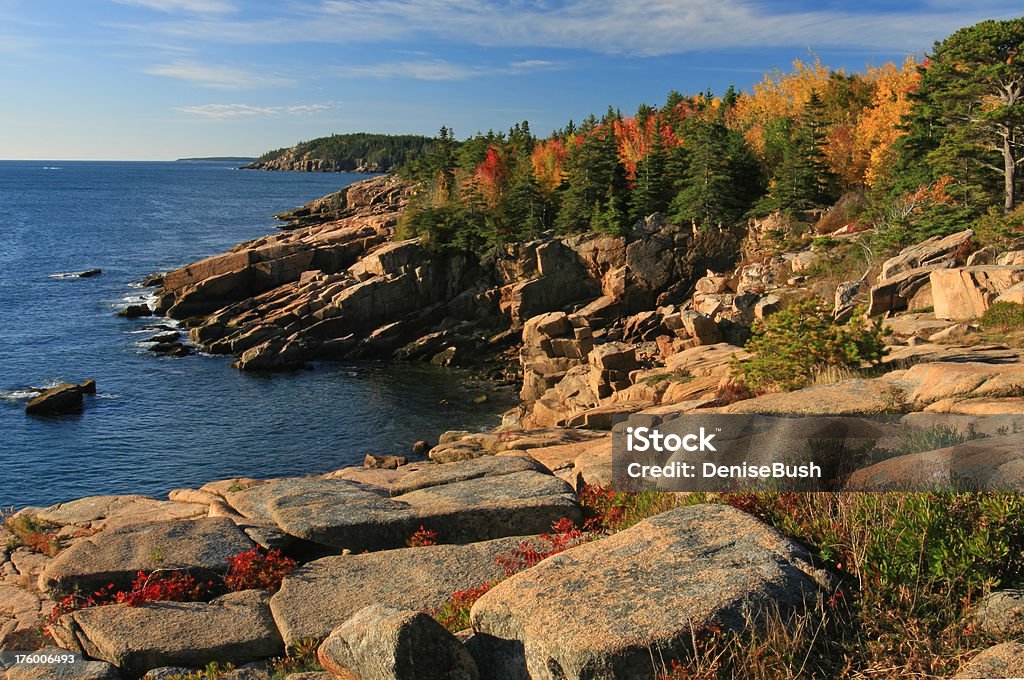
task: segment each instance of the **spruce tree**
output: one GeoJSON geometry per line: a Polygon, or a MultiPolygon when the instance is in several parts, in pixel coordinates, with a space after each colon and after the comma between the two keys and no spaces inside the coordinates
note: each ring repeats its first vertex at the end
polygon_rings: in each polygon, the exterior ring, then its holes
{"type": "Polygon", "coordinates": [[[667,208],[671,197],[670,179],[667,175],[668,155],[662,130],[661,117],[656,115],[650,150],[638,163],[635,184],[629,198],[629,220],[634,222],[654,213],[664,212],[667,208]]]}

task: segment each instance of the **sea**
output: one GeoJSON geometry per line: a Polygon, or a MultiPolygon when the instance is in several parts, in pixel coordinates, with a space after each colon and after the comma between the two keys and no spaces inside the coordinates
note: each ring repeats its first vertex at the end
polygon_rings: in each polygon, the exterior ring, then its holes
{"type": "Polygon", "coordinates": [[[0,509],[49,505],[91,495],[140,494],[162,497],[170,490],[238,476],[262,478],[320,473],[363,462],[365,454],[408,454],[415,440],[431,440],[449,429],[481,430],[500,423],[501,398],[477,406],[473,401],[490,386],[463,371],[421,365],[377,363],[317,363],[312,370],[265,375],[238,372],[224,356],[155,357],[149,350],[153,324],[168,320],[118,318],[114,312],[153,293],[140,282],[151,273],[170,270],[276,230],[273,215],[367,177],[355,174],[244,171],[227,162],[136,162],[0,161],[0,509]],[[31,389],[95,378],[99,390],[77,415],[28,417],[23,410],[31,389]],[[102,274],[82,279],[73,273],[100,267],[102,274]]]}

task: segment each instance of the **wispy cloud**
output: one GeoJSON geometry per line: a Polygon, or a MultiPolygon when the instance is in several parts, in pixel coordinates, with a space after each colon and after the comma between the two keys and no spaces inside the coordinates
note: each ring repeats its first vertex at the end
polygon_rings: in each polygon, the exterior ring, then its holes
{"type": "Polygon", "coordinates": [[[230,104],[223,104],[213,103],[209,104],[178,107],[175,110],[194,117],[216,120],[253,117],[301,116],[314,115],[335,108],[339,105],[338,103],[318,103],[283,106],[254,106],[240,103],[230,104]]]}
{"type": "Polygon", "coordinates": [[[186,12],[198,14],[220,14],[232,12],[237,9],[233,2],[226,0],[113,0],[118,4],[138,6],[168,13],[181,12],[186,12]]]}
{"type": "Polygon", "coordinates": [[[771,47],[857,48],[899,50],[928,48],[933,40],[980,19],[1019,14],[1019,10],[1001,0],[986,0],[980,5],[933,0],[919,9],[899,12],[852,7],[793,10],[751,0],[636,0],[610,3],[605,0],[568,0],[559,4],[530,0],[506,2],[494,0],[295,0],[270,17],[246,21],[209,17],[163,24],[159,30],[181,37],[242,43],[343,42],[347,43],[394,42],[427,36],[458,44],[504,47],[571,48],[610,54],[649,56],[712,50],[771,47]]]}
{"type": "Polygon", "coordinates": [[[358,78],[434,80],[462,80],[483,76],[523,74],[534,71],[564,68],[566,64],[545,60],[530,60],[513,62],[509,64],[496,66],[456,64],[447,60],[430,60],[389,62],[361,65],[349,65],[337,68],[334,73],[343,77],[358,78]]]}
{"type": "Polygon", "coordinates": [[[203,87],[215,89],[247,89],[266,86],[277,86],[292,83],[289,79],[277,76],[251,72],[233,67],[221,65],[207,65],[186,61],[178,61],[172,63],[152,66],[144,71],[149,74],[182,80],[203,87]]]}

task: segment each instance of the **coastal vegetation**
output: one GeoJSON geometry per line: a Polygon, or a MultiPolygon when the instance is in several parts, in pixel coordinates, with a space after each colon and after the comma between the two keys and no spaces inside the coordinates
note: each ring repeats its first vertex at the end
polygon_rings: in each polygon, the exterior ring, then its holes
{"type": "Polygon", "coordinates": [[[434,144],[430,137],[415,135],[396,135],[369,133],[349,133],[332,135],[301,142],[293,147],[279,148],[263,154],[248,167],[282,169],[308,169],[338,171],[390,172],[400,166],[414,162],[429,153],[434,144]]]}
{"type": "Polygon", "coordinates": [[[401,236],[421,235],[437,247],[456,247],[482,252],[500,244],[533,238],[547,230],[565,234],[595,231],[621,236],[640,218],[660,212],[695,229],[726,228],[745,218],[773,212],[825,211],[839,200],[834,216],[822,216],[819,227],[852,223],[872,227],[882,248],[907,244],[976,224],[993,237],[1004,235],[1019,223],[1021,180],[1018,169],[1024,159],[1023,63],[1017,54],[1024,39],[1024,19],[984,22],[961,30],[937,44],[926,60],[884,64],[854,73],[829,68],[818,60],[794,62],[791,72],[773,71],[749,92],[670,94],[661,106],[642,105],[630,116],[612,108],[539,139],[525,120],[505,132],[478,133],[459,144],[445,127],[428,153],[402,169],[420,188],[402,222],[401,236]]]}

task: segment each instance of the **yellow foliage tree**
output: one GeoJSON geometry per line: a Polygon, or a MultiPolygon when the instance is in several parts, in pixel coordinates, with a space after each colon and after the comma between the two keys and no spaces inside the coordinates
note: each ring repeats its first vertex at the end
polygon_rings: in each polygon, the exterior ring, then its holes
{"type": "Polygon", "coordinates": [[[874,81],[875,91],[871,106],[865,109],[854,132],[854,157],[861,168],[867,185],[874,186],[885,176],[887,169],[891,165],[890,152],[893,145],[904,133],[899,127],[901,120],[911,109],[910,95],[915,91],[920,80],[917,61],[908,57],[900,67],[890,62],[880,67],[868,69],[865,77],[874,81]]]}

